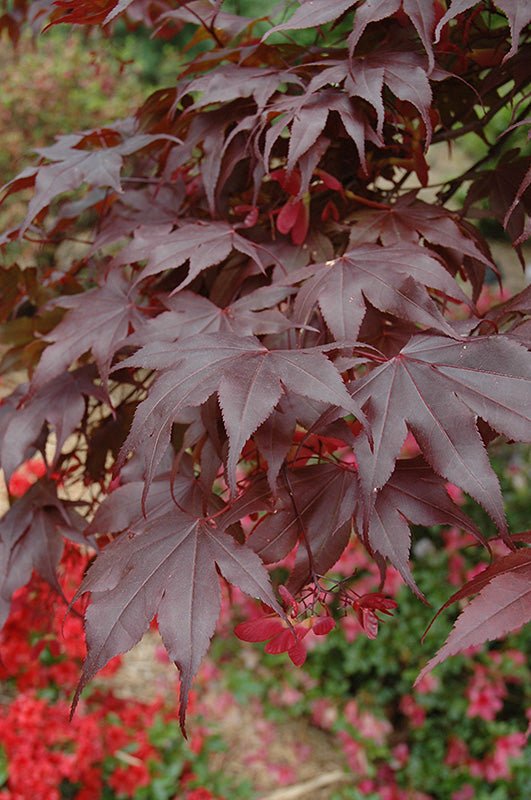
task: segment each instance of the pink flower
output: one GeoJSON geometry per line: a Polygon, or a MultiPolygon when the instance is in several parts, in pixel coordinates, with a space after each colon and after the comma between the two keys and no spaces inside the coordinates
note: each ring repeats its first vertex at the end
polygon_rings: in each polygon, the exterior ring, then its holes
{"type": "Polygon", "coordinates": [[[430,693],[438,688],[439,682],[438,678],[432,673],[428,673],[421,678],[418,682],[415,687],[415,691],[419,694],[426,694],[430,693]]]}
{"type": "Polygon", "coordinates": [[[469,753],[468,748],[465,742],[457,737],[451,736],[448,743],[448,747],[444,763],[449,766],[461,766],[467,763],[469,759],[469,753]]]}
{"type": "Polygon", "coordinates": [[[506,688],[502,679],[494,679],[489,675],[484,667],[477,666],[474,674],[469,683],[466,693],[469,704],[467,711],[467,717],[479,717],[488,721],[492,721],[503,706],[503,698],[506,694],[506,688]]]}
{"type": "Polygon", "coordinates": [[[452,800],[474,800],[475,795],[475,791],[474,787],[470,784],[466,784],[456,792],[452,794],[452,800]]]}
{"type": "Polygon", "coordinates": [[[397,768],[402,768],[408,763],[409,757],[409,746],[405,743],[401,743],[392,748],[392,753],[393,757],[397,763],[397,768]]]}
{"type": "Polygon", "coordinates": [[[319,727],[325,730],[330,730],[333,726],[337,719],[338,713],[334,705],[327,698],[319,698],[312,703],[312,721],[319,727]]]}
{"type": "Polygon", "coordinates": [[[415,728],[421,727],[424,723],[426,716],[426,712],[424,708],[418,704],[412,695],[403,695],[400,700],[399,706],[401,711],[410,721],[411,725],[415,728]]]}
{"type": "Polygon", "coordinates": [[[367,776],[368,762],[363,746],[349,735],[346,731],[340,731],[338,737],[340,741],[350,769],[357,775],[367,776]]]}

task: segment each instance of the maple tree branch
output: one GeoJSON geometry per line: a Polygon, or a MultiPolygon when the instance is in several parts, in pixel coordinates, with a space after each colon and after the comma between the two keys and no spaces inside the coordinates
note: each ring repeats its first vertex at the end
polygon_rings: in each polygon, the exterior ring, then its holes
{"type": "MultiPolygon", "coordinates": [[[[468,133],[473,132],[478,128],[484,131],[485,127],[502,108],[506,107],[508,102],[515,95],[515,89],[508,95],[499,99],[499,102],[493,105],[483,118],[476,117],[471,122],[449,131],[442,130],[434,134],[432,138],[432,144],[435,144],[456,139],[468,133]]],[[[473,105],[465,117],[470,114],[475,113],[473,105]]]]}
{"type": "Polygon", "coordinates": [[[515,131],[515,127],[528,116],[531,105],[526,105],[517,116],[513,126],[502,133],[497,139],[489,148],[487,153],[464,172],[445,185],[448,185],[448,189],[443,192],[441,191],[437,193],[437,197],[442,204],[446,203],[462,185],[462,183],[472,177],[479,168],[499,154],[507,138],[515,131]]]}
{"type": "Polygon", "coordinates": [[[217,34],[213,25],[208,25],[197,12],[190,8],[188,2],[185,2],[180,5],[186,8],[192,16],[196,18],[200,24],[214,40],[218,46],[218,47],[223,48],[224,44],[221,40],[217,34]]]}
{"type": "Polygon", "coordinates": [[[303,541],[307,552],[312,580],[316,585],[318,582],[318,576],[315,569],[315,565],[313,556],[302,518],[297,506],[291,483],[287,471],[285,463],[281,469],[282,474],[287,488],[295,515],[298,521],[303,541]]]}

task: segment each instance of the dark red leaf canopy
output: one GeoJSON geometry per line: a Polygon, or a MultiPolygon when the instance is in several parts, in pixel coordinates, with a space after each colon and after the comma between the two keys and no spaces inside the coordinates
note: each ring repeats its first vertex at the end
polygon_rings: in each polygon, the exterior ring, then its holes
{"type": "MultiPolygon", "coordinates": [[[[485,508],[505,540],[516,546],[508,534],[500,488],[486,448],[497,435],[512,441],[530,441],[530,302],[525,291],[483,314],[483,289],[488,271],[503,275],[505,266],[493,257],[477,219],[491,212],[518,246],[529,230],[529,164],[519,138],[526,115],[530,8],[524,0],[356,0],[336,3],[314,0],[263,9],[265,16],[252,20],[213,0],[176,3],[165,0],[90,0],[37,4],[19,1],[4,23],[15,41],[21,18],[32,24],[104,25],[110,34],[119,18],[170,40],[177,31],[185,62],[167,87],[156,90],[130,119],[90,131],[64,135],[37,151],[39,160],[3,187],[5,202],[21,191],[33,191],[23,222],[0,234],[7,256],[0,275],[2,403],[0,407],[0,463],[7,477],[38,450],[44,455],[47,475],[21,499],[12,498],[0,524],[0,615],[6,617],[13,592],[36,571],[52,584],[65,535],[100,548],[80,591],[91,594],[86,623],[88,654],[80,689],[112,656],[133,647],[156,616],[167,650],[182,672],[181,724],[190,684],[214,632],[220,605],[220,576],[280,612],[265,564],[289,565],[289,592],[321,593],[321,581],[357,533],[383,574],[389,560],[416,593],[410,526],[447,524],[467,530],[481,543],[485,536],[451,500],[444,485],[451,480],[485,508]],[[489,150],[484,159],[439,186],[432,176],[430,143],[451,145],[467,134],[479,135],[489,150]],[[500,137],[488,128],[501,110],[512,120],[500,137]],[[422,453],[413,457],[403,448],[409,430],[422,453]]],[[[524,550],[492,564],[468,607],[439,657],[515,627],[527,614],[529,571],[524,550]]],[[[267,645],[302,664],[304,650],[283,625],[282,640],[267,645]]],[[[357,610],[367,633],[376,636],[378,619],[364,588],[357,610]]],[[[378,592],[379,610],[392,609],[393,600],[378,592]]]]}

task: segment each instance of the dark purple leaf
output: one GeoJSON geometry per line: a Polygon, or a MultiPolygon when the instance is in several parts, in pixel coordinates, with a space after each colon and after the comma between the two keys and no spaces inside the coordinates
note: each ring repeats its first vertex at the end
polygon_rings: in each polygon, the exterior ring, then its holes
{"type": "Polygon", "coordinates": [[[379,310],[427,327],[432,327],[452,336],[454,331],[423,287],[435,288],[449,297],[468,303],[468,299],[440,262],[429,254],[425,248],[406,244],[383,247],[369,244],[351,249],[342,256],[329,262],[308,267],[290,274],[290,283],[306,279],[298,293],[295,304],[296,318],[303,323],[309,323],[314,306],[318,303],[329,328],[337,340],[356,340],[366,311],[366,299],[379,310]]]}
{"type": "Polygon", "coordinates": [[[351,400],[339,374],[321,348],[270,351],[254,338],[229,335],[203,334],[181,342],[177,351],[172,342],[148,345],[122,364],[164,370],[151,389],[148,398],[138,407],[130,434],[122,450],[120,464],[129,451],[142,447],[146,468],[146,487],[150,483],[154,470],[168,447],[171,425],[182,409],[203,404],[212,394],[217,393],[229,442],[227,478],[231,488],[235,492],[235,469],[241,450],[248,439],[268,418],[283,395],[292,393],[341,407],[363,419],[358,407],[351,400]]]}
{"type": "Polygon", "coordinates": [[[0,519],[0,628],[3,626],[9,614],[12,596],[17,589],[27,584],[34,570],[56,591],[62,595],[56,572],[63,549],[63,536],[73,539],[79,543],[83,541],[80,531],[83,526],[83,519],[70,507],[57,497],[55,485],[44,479],[34,484],[0,519]]]}
{"type": "Polygon", "coordinates": [[[282,613],[271,588],[268,574],[259,558],[248,548],[238,543],[208,520],[201,519],[175,509],[169,513],[141,520],[97,557],[77,594],[91,592],[91,602],[86,614],[86,636],[88,651],[74,706],[84,685],[114,656],[127,651],[139,641],[155,616],[165,646],[171,659],[179,668],[181,677],[180,720],[184,730],[186,708],[192,680],[208,648],[220,610],[220,590],[216,564],[224,577],[247,593],[282,613]]]}
{"type": "Polygon", "coordinates": [[[372,449],[363,433],[358,439],[356,448],[367,515],[378,492],[389,479],[409,427],[418,442],[426,459],[438,474],[462,488],[485,508],[503,534],[507,532],[500,487],[488,459],[477,427],[476,416],[482,418],[497,431],[508,437],[524,441],[531,441],[531,422],[528,403],[531,389],[531,355],[522,347],[504,336],[485,336],[456,342],[442,337],[417,336],[398,355],[353,384],[352,395],[365,409],[371,426],[374,443],[372,449]]]}
{"type": "Polygon", "coordinates": [[[143,320],[132,299],[132,288],[117,270],[110,272],[106,282],[100,287],[70,296],[62,296],[58,305],[69,310],[62,321],[44,339],[50,344],[44,351],[32,378],[30,389],[31,393],[38,392],[46,384],[62,375],[72,363],[88,351],[91,351],[103,381],[107,380],[111,363],[116,352],[124,344],[130,325],[139,326],[143,320]]]}
{"type": "MultiPolygon", "coordinates": [[[[444,481],[420,458],[409,460],[399,460],[391,477],[377,496],[371,516],[367,535],[371,548],[387,558],[398,570],[408,585],[418,594],[422,596],[415,583],[408,563],[410,550],[410,524],[429,526],[441,524],[450,524],[469,531],[481,542],[485,541],[481,533],[474,524],[451,499],[446,489],[444,481]]],[[[360,531],[363,527],[363,520],[360,515],[360,531]]]]}
{"type": "Polygon", "coordinates": [[[422,670],[416,680],[418,682],[437,665],[449,657],[467,649],[504,636],[520,627],[531,620],[531,550],[527,548],[510,554],[496,561],[482,573],[478,575],[450,598],[445,607],[456,600],[474,593],[480,593],[463,609],[445,643],[422,670]]]}

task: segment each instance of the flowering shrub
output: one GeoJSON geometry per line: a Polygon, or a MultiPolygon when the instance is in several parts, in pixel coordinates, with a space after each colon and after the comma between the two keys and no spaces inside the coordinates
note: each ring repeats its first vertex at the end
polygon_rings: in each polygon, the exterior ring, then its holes
{"type": "Polygon", "coordinates": [[[209,757],[218,745],[217,739],[196,721],[194,735],[189,745],[181,738],[177,718],[177,703],[171,705],[160,700],[149,703],[120,699],[107,691],[95,691],[73,720],[69,722],[69,705],[65,700],[50,701],[31,691],[22,693],[0,713],[0,719],[0,800],[90,800],[134,798],[138,800],[212,800],[242,796],[239,791],[210,770],[209,757]]]}

